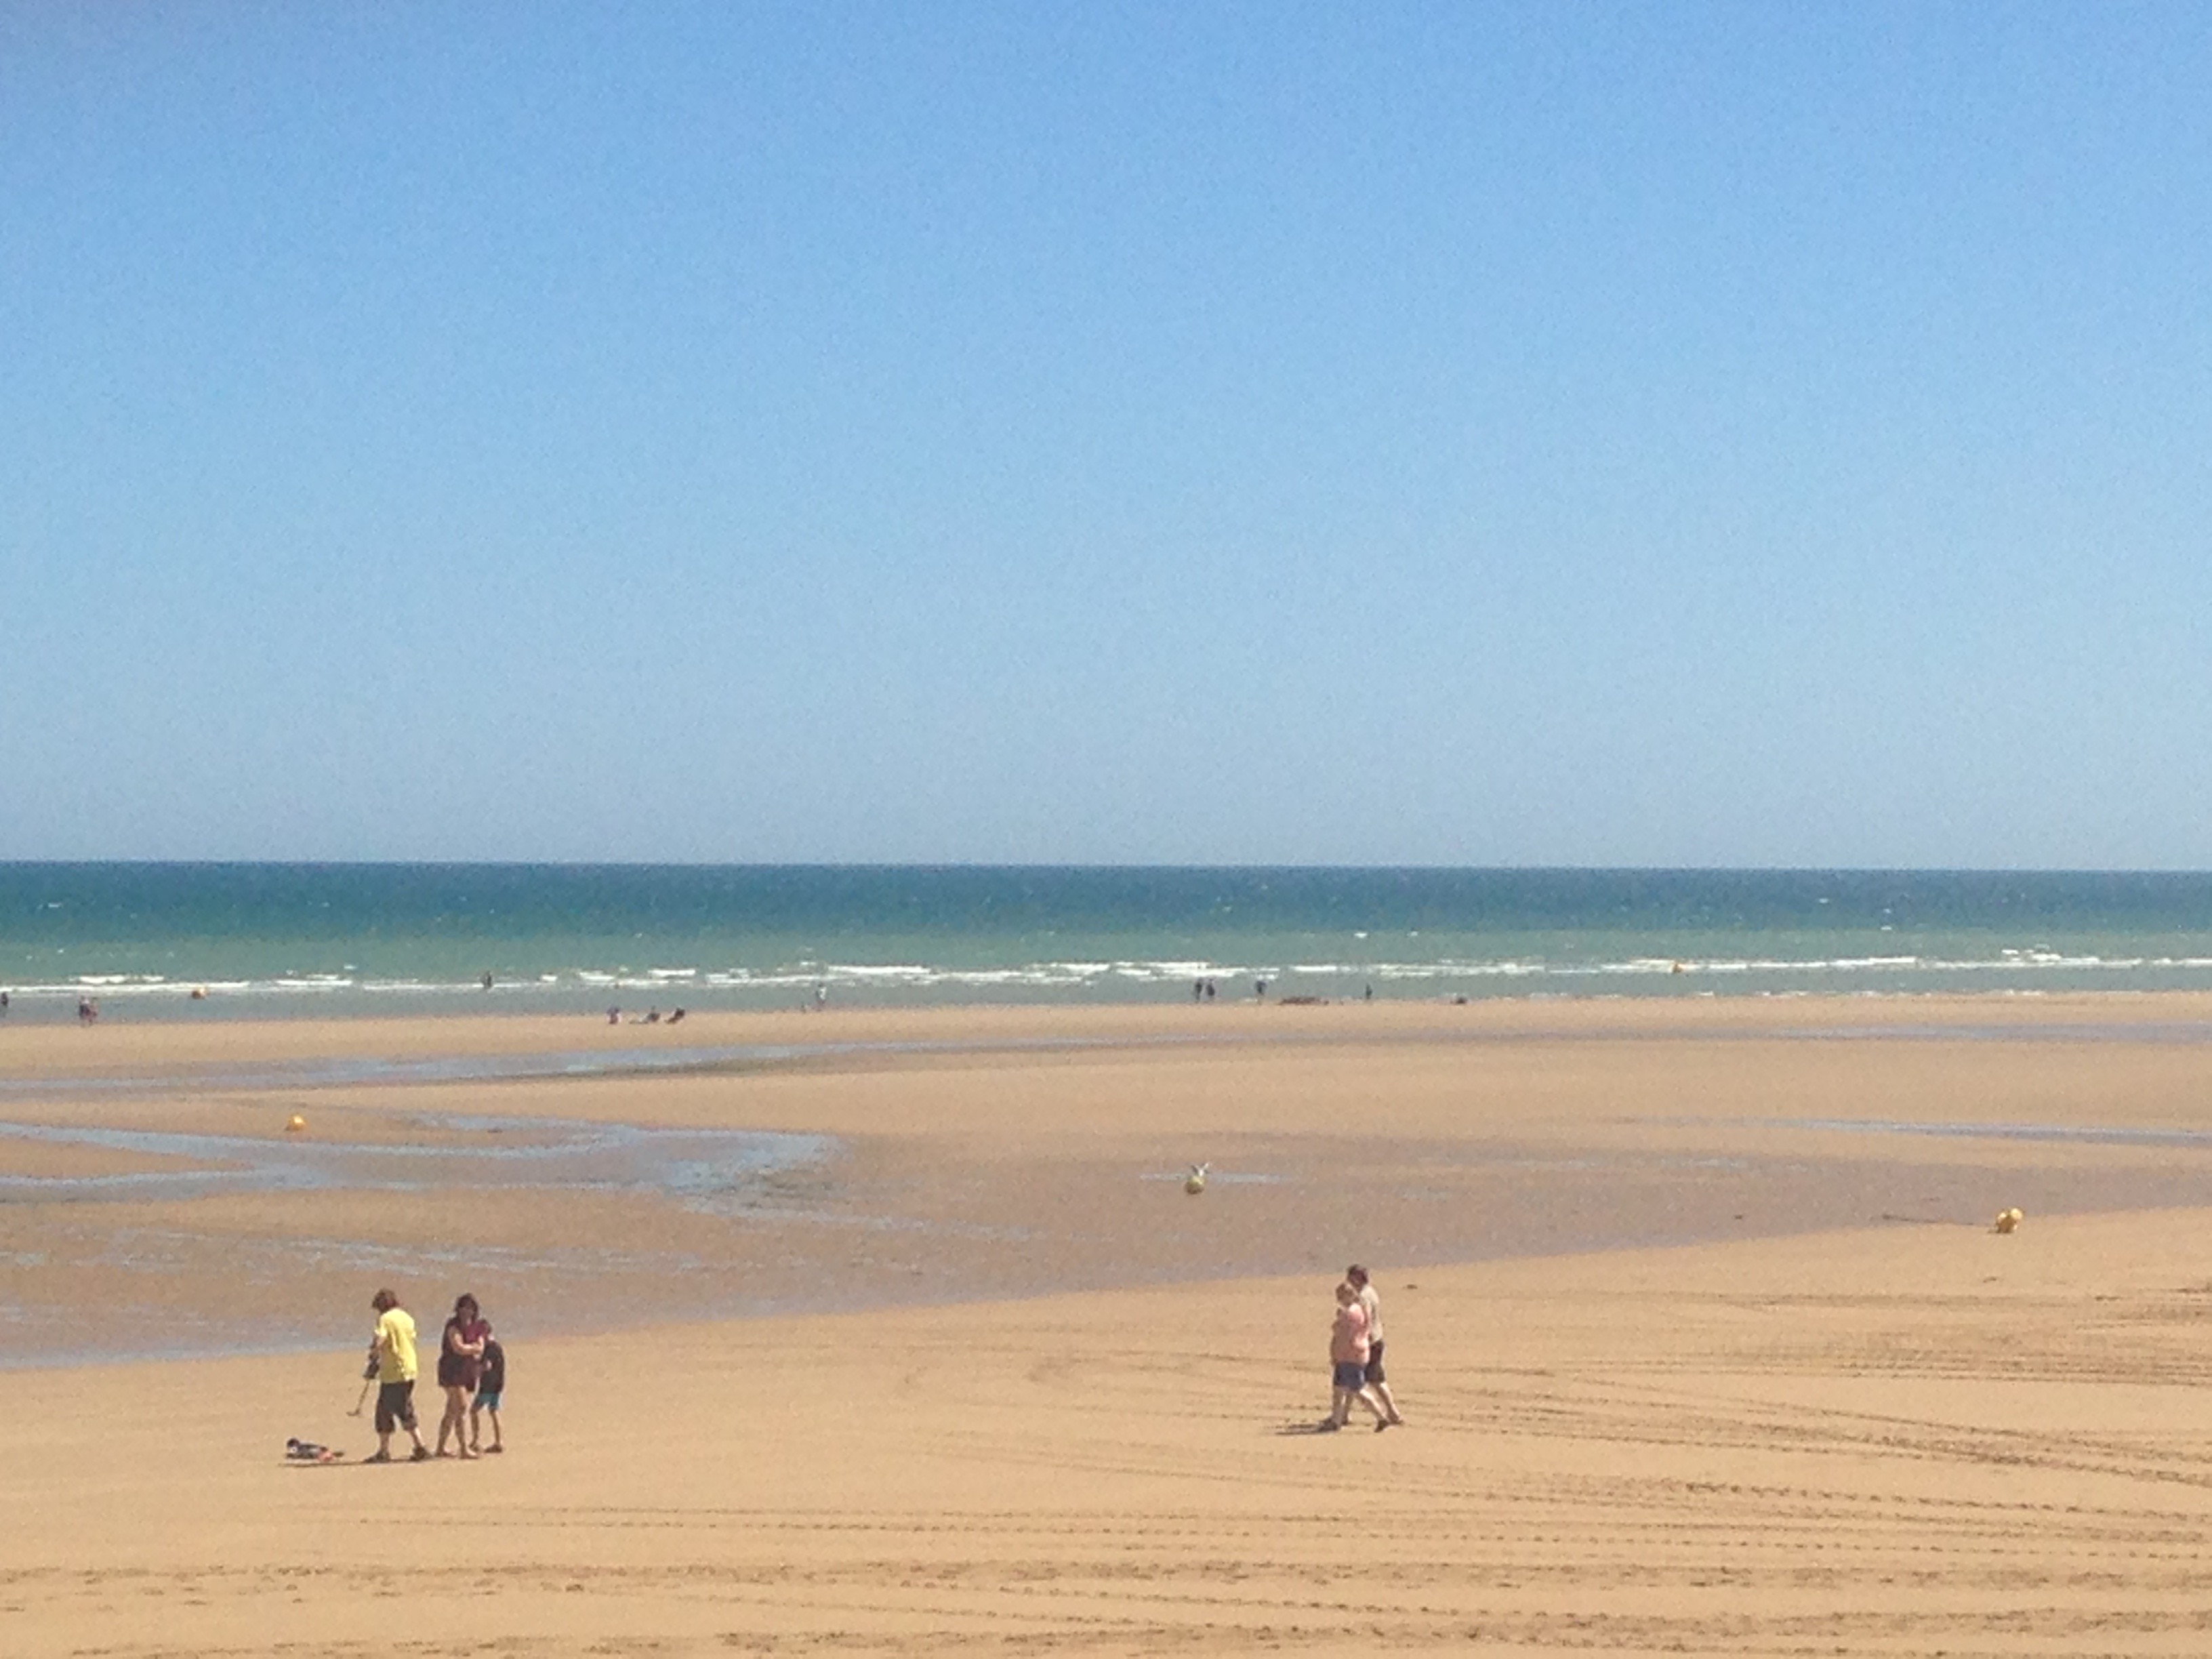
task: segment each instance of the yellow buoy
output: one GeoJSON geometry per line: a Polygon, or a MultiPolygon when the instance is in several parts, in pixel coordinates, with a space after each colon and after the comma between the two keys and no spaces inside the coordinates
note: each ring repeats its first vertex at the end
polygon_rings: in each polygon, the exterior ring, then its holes
{"type": "Polygon", "coordinates": [[[1998,1212],[1994,1222],[1994,1231],[2002,1234],[2008,1234],[2015,1231],[2024,1218],[2023,1212],[2019,1207],[2011,1207],[1998,1212]]]}
{"type": "Polygon", "coordinates": [[[1195,1195],[1202,1194],[1206,1188],[1210,1164],[1202,1163],[1191,1167],[1184,1183],[1184,1189],[1188,1194],[1195,1195]]]}
{"type": "Polygon", "coordinates": [[[295,1133],[303,1131],[307,1125],[304,1115],[295,1113],[289,1117],[286,1125],[287,1131],[295,1133]]]}

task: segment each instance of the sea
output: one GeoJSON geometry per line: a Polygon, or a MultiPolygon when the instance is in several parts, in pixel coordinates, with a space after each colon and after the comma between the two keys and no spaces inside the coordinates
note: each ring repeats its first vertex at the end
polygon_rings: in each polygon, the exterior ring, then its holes
{"type": "Polygon", "coordinates": [[[1133,1003],[1217,998],[1425,999],[2051,994],[2088,990],[2212,989],[2212,874],[2191,872],[1246,867],[878,866],[39,862],[0,864],[0,981],[11,1021],[75,1018],[80,999],[97,999],[103,1018],[161,1019],[963,1004],[1133,1003]]]}

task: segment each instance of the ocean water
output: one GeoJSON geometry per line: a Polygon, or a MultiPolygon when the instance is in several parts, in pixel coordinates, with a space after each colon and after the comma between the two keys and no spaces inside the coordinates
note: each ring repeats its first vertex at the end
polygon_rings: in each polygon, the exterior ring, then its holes
{"type": "Polygon", "coordinates": [[[72,1018],[79,996],[98,996],[105,1014],[137,1019],[450,1012],[775,1008],[827,998],[833,1005],[1188,1000],[1201,979],[1240,999],[1264,979],[1272,996],[1413,998],[1756,995],[2212,988],[2212,875],[2192,873],[1536,870],[0,863],[0,978],[14,1020],[72,1018]]]}

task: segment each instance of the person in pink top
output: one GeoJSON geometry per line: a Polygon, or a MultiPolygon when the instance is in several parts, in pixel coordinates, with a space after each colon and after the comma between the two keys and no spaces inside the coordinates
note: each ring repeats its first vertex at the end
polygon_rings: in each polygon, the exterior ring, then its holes
{"type": "Polygon", "coordinates": [[[1390,1419],[1364,1379],[1369,1351],[1368,1317],[1353,1285],[1345,1281],[1335,1287],[1336,1312],[1331,1336],[1332,1405],[1330,1414],[1317,1425],[1320,1431],[1336,1431],[1346,1426],[1352,1401],[1356,1399],[1374,1415],[1378,1433],[1390,1425],[1390,1419]]]}
{"type": "Polygon", "coordinates": [[[1364,1370],[1364,1381],[1382,1404],[1392,1426],[1403,1421],[1389,1385],[1384,1367],[1384,1334],[1378,1296],[1364,1266],[1356,1263],[1346,1269],[1346,1279],[1353,1288],[1367,1316],[1369,1352],[1364,1370]]]}

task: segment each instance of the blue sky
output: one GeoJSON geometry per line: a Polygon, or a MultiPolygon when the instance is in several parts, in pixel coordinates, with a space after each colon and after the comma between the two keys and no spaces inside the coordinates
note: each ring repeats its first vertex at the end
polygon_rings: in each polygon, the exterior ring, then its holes
{"type": "Polygon", "coordinates": [[[1592,5],[0,6],[0,856],[2148,866],[2212,865],[2212,13],[2197,5],[1592,5]]]}

